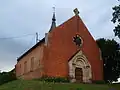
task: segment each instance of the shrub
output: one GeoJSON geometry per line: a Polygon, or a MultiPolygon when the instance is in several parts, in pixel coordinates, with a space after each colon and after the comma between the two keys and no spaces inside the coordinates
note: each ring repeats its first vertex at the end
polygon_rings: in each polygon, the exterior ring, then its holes
{"type": "Polygon", "coordinates": [[[16,77],[14,73],[12,72],[3,72],[1,73],[0,74],[0,85],[6,83],[10,81],[16,80],[16,77]]]}
{"type": "Polygon", "coordinates": [[[105,84],[107,83],[103,80],[93,80],[92,83],[99,84],[105,84]]]}
{"type": "Polygon", "coordinates": [[[44,76],[42,77],[36,80],[38,80],[48,82],[54,82],[65,83],[69,82],[68,78],[60,77],[48,77],[44,76]]]}

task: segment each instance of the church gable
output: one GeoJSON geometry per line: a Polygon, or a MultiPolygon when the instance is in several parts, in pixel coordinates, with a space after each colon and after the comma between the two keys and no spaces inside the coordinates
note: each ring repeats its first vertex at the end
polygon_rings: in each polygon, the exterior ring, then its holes
{"type": "Polygon", "coordinates": [[[92,73],[93,77],[92,79],[95,80],[95,79],[100,80],[102,79],[102,75],[99,73],[102,73],[102,63],[100,59],[100,56],[99,49],[94,39],[90,33],[89,32],[85,25],[78,15],[75,15],[70,19],[65,22],[59,26],[53,29],[49,34],[50,36],[48,40],[49,44],[49,46],[47,50],[48,54],[48,56],[45,61],[45,66],[46,74],[52,76],[56,75],[55,76],[59,75],[64,76],[68,76],[68,73],[67,73],[69,70],[67,66],[65,65],[68,65],[68,61],[77,51],[80,50],[83,52],[84,52],[84,56],[87,57],[87,61],[90,63],[93,74],[92,73]],[[77,45],[76,44],[74,41],[74,37],[77,35],[79,35],[81,39],[81,43],[79,45],[79,41],[77,45]],[[47,70],[49,67],[49,71],[47,70]],[[62,69],[62,72],[58,72],[61,71],[62,69]]]}
{"type": "MultiPolygon", "coordinates": [[[[71,56],[77,51],[74,49],[79,49],[79,47],[75,44],[78,44],[74,41],[74,37],[77,35],[79,35],[81,41],[80,48],[81,49],[86,53],[84,54],[90,54],[89,52],[93,53],[97,53],[96,54],[98,58],[97,59],[101,58],[99,56],[99,49],[94,39],[91,34],[90,34],[88,30],[81,19],[80,18],[79,16],[75,16],[73,17],[64,23],[52,30],[49,34],[50,37],[49,37],[48,41],[50,45],[50,48],[56,50],[56,52],[67,49],[68,47],[72,47],[71,49],[75,51],[73,52],[74,51],[70,52],[73,53],[69,56],[71,56]],[[53,47],[55,48],[52,48],[53,47]]],[[[70,51],[71,50],[68,50],[68,54],[70,51]]],[[[79,42],[78,43],[79,45],[79,42]]]]}

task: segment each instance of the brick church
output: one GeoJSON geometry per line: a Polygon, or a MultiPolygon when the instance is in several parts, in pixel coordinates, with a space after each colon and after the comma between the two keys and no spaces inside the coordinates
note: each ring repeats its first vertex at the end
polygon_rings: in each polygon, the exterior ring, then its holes
{"type": "Polygon", "coordinates": [[[62,24],[56,27],[56,22],[55,13],[53,13],[52,24],[50,29],[48,33],[45,33],[45,37],[21,56],[17,59],[17,63],[15,66],[16,74],[17,78],[28,79],[30,79],[39,78],[43,76],[56,77],[69,77],[71,82],[75,82],[78,80],[81,82],[90,82],[93,80],[103,80],[103,64],[99,47],[97,46],[96,42],[90,33],[81,19],[78,14],[79,14],[79,12],[76,8],[75,11],[74,9],[75,15],[68,20],[66,21],[62,24]]]}

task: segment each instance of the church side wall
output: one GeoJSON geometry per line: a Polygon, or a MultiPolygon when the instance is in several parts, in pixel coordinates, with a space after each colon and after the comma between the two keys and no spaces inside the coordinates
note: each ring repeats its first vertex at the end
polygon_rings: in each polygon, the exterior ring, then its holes
{"type": "Polygon", "coordinates": [[[19,78],[28,79],[37,78],[41,77],[43,66],[43,61],[42,63],[43,55],[44,43],[42,43],[42,44],[38,46],[28,54],[25,56],[17,63],[16,68],[16,76],[19,78]]]}

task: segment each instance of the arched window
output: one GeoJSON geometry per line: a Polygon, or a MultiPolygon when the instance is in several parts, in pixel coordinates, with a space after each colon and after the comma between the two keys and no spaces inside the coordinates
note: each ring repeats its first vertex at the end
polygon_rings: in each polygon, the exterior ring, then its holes
{"type": "Polygon", "coordinates": [[[30,71],[33,71],[34,67],[34,57],[32,57],[31,60],[31,67],[30,71]]]}
{"type": "Polygon", "coordinates": [[[19,66],[19,73],[21,76],[21,63],[19,66]]]}
{"type": "Polygon", "coordinates": [[[102,59],[102,53],[100,48],[99,47],[100,59],[101,61],[102,59]]]}
{"type": "Polygon", "coordinates": [[[24,73],[28,72],[27,71],[27,61],[25,61],[24,64],[24,73]]]}

